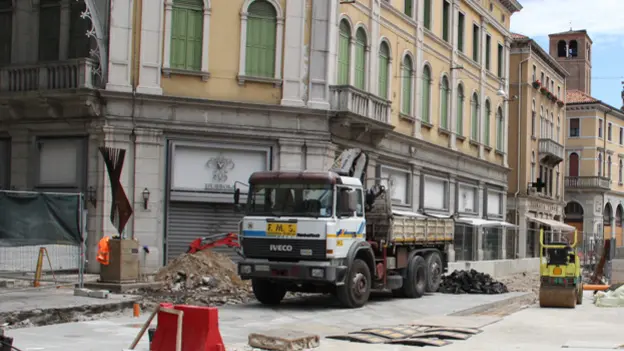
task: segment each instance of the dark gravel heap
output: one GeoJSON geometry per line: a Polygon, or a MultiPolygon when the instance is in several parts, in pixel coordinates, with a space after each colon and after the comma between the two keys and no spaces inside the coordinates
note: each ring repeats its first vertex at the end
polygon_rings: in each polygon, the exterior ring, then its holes
{"type": "Polygon", "coordinates": [[[508,292],[508,288],[502,283],[495,280],[488,274],[481,273],[473,269],[466,271],[460,271],[456,270],[450,274],[443,277],[438,292],[449,294],[500,294],[508,292]]]}

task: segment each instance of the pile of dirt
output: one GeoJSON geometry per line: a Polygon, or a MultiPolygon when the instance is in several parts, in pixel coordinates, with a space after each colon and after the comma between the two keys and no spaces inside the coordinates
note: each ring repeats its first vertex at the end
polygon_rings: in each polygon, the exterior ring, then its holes
{"type": "Polygon", "coordinates": [[[472,269],[465,271],[460,271],[456,270],[449,275],[443,276],[442,281],[438,290],[440,292],[450,294],[498,294],[507,293],[508,291],[507,287],[502,283],[497,281],[488,274],[482,273],[472,269]]]}
{"type": "Polygon", "coordinates": [[[158,288],[152,288],[142,289],[137,292],[144,297],[143,305],[150,305],[165,302],[171,302],[175,304],[185,304],[211,306],[245,303],[253,299],[249,282],[241,280],[237,274],[237,267],[228,256],[208,250],[191,254],[183,254],[158,271],[155,277],[156,281],[162,282],[162,286],[158,288]]]}
{"type": "Polygon", "coordinates": [[[539,272],[525,272],[505,277],[500,279],[501,282],[505,284],[510,292],[531,292],[533,296],[531,303],[536,303],[539,295],[539,291],[540,279],[539,272]]]}

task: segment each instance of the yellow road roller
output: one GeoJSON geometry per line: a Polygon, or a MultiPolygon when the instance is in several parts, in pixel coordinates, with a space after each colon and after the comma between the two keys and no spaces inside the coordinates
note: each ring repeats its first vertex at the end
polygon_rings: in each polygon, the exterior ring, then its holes
{"type": "Polygon", "coordinates": [[[571,245],[565,242],[553,242],[548,244],[544,244],[544,232],[542,228],[540,232],[540,280],[539,301],[540,307],[552,307],[575,308],[577,304],[582,304],[583,288],[580,263],[576,248],[577,242],[577,232],[574,233],[574,243],[571,245]]]}

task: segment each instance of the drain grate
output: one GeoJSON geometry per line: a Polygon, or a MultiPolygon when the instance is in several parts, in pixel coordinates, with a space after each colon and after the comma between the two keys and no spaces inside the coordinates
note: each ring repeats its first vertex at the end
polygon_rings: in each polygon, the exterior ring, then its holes
{"type": "Polygon", "coordinates": [[[401,326],[378,328],[369,328],[343,335],[329,336],[326,338],[346,341],[373,344],[390,344],[423,347],[429,346],[440,347],[450,344],[452,339],[453,341],[462,340],[466,340],[473,336],[482,332],[480,329],[472,328],[449,327],[414,325],[401,325],[401,326]]]}

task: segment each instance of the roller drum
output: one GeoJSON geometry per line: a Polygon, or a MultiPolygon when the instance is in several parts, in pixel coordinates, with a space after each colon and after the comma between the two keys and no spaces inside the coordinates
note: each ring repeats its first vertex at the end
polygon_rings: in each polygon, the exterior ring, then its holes
{"type": "Polygon", "coordinates": [[[547,287],[541,286],[539,292],[539,301],[540,307],[552,307],[575,308],[577,303],[577,287],[570,287],[566,288],[556,287],[547,287]]]}

